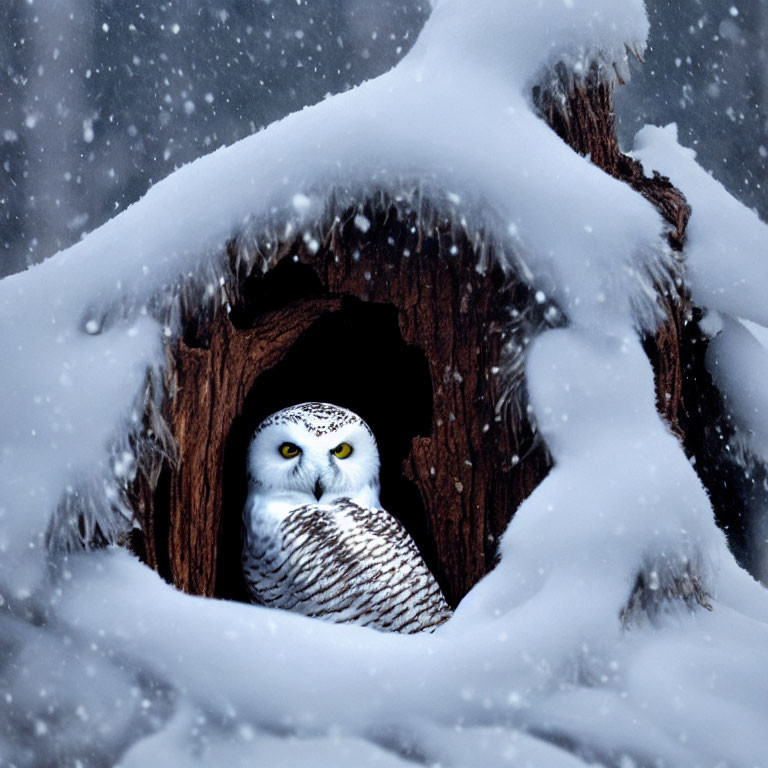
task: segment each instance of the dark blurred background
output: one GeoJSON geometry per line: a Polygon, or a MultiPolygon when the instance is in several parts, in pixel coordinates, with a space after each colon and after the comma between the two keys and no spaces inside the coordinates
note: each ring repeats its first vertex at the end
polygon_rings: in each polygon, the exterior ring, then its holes
{"type": "MultiPolygon", "coordinates": [[[[154,183],[177,167],[224,144],[230,144],[293,111],[385,71],[407,52],[430,11],[429,0],[220,0],[213,2],[138,0],[4,0],[0,5],[0,276],[26,267],[69,245],[136,200],[154,183]]],[[[766,3],[762,0],[729,3],[718,0],[648,0],[652,31],[645,66],[636,68],[631,84],[620,90],[618,98],[621,137],[625,147],[643,124],[678,121],[681,140],[697,149],[699,160],[748,205],[768,216],[768,195],[763,181],[768,161],[766,129],[766,3]]]]}
{"type": "Polygon", "coordinates": [[[768,220],[768,58],[766,44],[768,37],[768,2],[764,0],[646,0],[651,29],[644,65],[635,68],[631,83],[617,92],[617,109],[623,146],[630,148],[635,133],[647,123],[662,125],[672,122],[678,123],[680,142],[696,150],[699,163],[714,174],[734,195],[749,207],[757,209],[763,219],[768,220]]]}
{"type": "Polygon", "coordinates": [[[389,69],[410,47],[430,10],[429,0],[225,0],[212,2],[137,0],[2,0],[0,7],[0,275],[23,268],[72,243],[142,196],[150,186],[180,165],[252,133],[280,117],[389,69]]]}

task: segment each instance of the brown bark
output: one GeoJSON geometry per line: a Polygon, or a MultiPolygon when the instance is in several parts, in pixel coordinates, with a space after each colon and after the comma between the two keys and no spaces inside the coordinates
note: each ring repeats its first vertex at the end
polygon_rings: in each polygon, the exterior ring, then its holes
{"type": "Polygon", "coordinates": [[[175,355],[173,397],[169,404],[169,423],[179,447],[178,463],[170,484],[168,553],[171,581],[185,591],[211,596],[216,594],[218,542],[223,502],[223,460],[228,434],[247,394],[259,375],[276,364],[306,328],[323,315],[339,308],[339,299],[319,298],[291,305],[265,315],[256,328],[239,331],[234,328],[225,312],[218,312],[210,332],[210,345],[206,348],[190,348],[181,340],[175,355]]]}

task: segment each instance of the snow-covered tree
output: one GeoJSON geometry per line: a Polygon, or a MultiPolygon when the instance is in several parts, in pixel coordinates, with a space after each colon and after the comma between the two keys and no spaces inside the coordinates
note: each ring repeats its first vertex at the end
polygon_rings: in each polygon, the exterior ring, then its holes
{"type": "Polygon", "coordinates": [[[768,685],[758,660],[768,638],[768,595],[737,563],[714,517],[730,494],[714,493],[719,478],[743,476],[732,495],[741,498],[766,457],[765,351],[742,322],[768,327],[766,227],[697,165],[692,151],[679,146],[675,127],[642,129],[627,157],[613,135],[613,88],[629,76],[629,59],[643,51],[649,26],[642,0],[543,0],[537,2],[439,0],[412,49],[388,72],[170,173],[138,202],[50,260],[0,282],[2,393],[0,400],[0,648],[0,760],[10,764],[356,765],[759,765],[764,759],[768,685]],[[309,384],[365,392],[377,359],[384,362],[372,398],[396,404],[379,412],[382,422],[414,422],[397,439],[428,521],[413,533],[457,606],[453,617],[432,635],[403,636],[321,621],[222,598],[219,551],[236,507],[239,433],[302,375],[295,351],[347,333],[318,325],[345,311],[354,346],[326,367],[316,349],[303,350],[309,384]],[[128,537],[152,569],[121,545],[128,537]]]}

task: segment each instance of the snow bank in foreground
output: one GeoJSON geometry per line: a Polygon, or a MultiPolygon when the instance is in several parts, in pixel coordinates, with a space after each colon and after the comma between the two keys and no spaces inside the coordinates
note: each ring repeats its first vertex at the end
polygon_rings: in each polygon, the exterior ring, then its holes
{"type": "MultiPolygon", "coordinates": [[[[555,61],[566,60],[577,77],[593,61],[625,65],[623,44],[643,40],[647,27],[641,0],[543,0],[529,2],[440,0],[422,38],[390,74],[283,120],[250,139],[201,159],[155,186],[144,199],[66,252],[0,284],[0,355],[5,367],[0,404],[0,591],[2,595],[0,761],[23,765],[111,762],[120,754],[123,767],[160,761],[188,765],[419,764],[482,765],[759,765],[765,758],[766,679],[755,664],[768,640],[768,600],[764,591],[736,567],[715,524],[701,483],[655,412],[652,375],[633,328],[651,317],[645,293],[665,250],[659,216],[644,200],[570,151],[532,112],[527,95],[555,61]],[[432,636],[391,636],[357,627],[332,625],[264,608],[194,598],[178,593],[122,550],[48,557],[40,545],[54,507],[68,485],[104,483],[105,496],[130,469],[130,457],[107,453],[137,429],[133,409],[148,369],[158,365],[162,340],[178,331],[166,309],[183,282],[194,279],[216,292],[216,267],[227,240],[244,231],[300,232],[324,218],[329,194],[353,201],[376,189],[395,194],[415,189],[435,206],[445,206],[471,230],[484,227],[509,266],[516,266],[566,311],[571,327],[542,336],[533,347],[528,373],[533,412],[557,462],[554,471],[520,509],[502,540],[500,565],[468,595],[451,620],[432,636]]],[[[703,272],[701,295],[719,295],[708,282],[718,275],[703,272]]]]}
{"type": "Polygon", "coordinates": [[[760,765],[766,745],[761,724],[765,716],[768,679],[753,666],[768,638],[768,602],[764,591],[732,562],[697,475],[655,412],[652,374],[633,329],[603,337],[579,330],[552,331],[537,339],[528,365],[533,408],[557,463],[550,476],[519,509],[502,541],[500,565],[465,598],[453,618],[433,635],[391,636],[356,627],[325,624],[296,615],[180,595],[121,551],[71,558],[53,601],[54,612],[76,638],[99,638],[98,656],[117,657],[126,669],[139,669],[161,690],[173,686],[180,701],[166,727],[128,752],[125,765],[138,765],[149,755],[172,755],[190,765],[217,765],[221,759],[246,761],[251,754],[269,756],[272,765],[301,765],[314,750],[341,765],[377,764],[478,765],[474,749],[483,752],[483,765],[577,765],[596,760],[609,765],[760,765]],[[640,566],[651,592],[663,593],[671,579],[692,561],[712,597],[712,613],[665,600],[621,622],[640,566]],[[567,745],[581,760],[549,744],[567,745]]]}

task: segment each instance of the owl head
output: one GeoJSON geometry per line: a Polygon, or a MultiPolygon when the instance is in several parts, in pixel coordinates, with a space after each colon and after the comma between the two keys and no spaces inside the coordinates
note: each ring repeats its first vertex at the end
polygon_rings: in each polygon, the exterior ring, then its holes
{"type": "Polygon", "coordinates": [[[302,503],[331,503],[340,497],[348,497],[360,503],[379,506],[379,457],[377,445],[371,429],[358,415],[348,410],[328,403],[307,402],[286,408],[267,417],[256,429],[250,445],[248,457],[248,473],[251,493],[273,496],[284,492],[302,503]]]}

